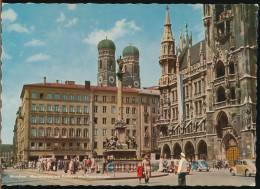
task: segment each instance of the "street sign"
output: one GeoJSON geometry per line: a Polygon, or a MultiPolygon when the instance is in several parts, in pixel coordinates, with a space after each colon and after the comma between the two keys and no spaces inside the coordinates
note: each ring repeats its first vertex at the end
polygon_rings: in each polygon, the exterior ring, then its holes
{"type": "Polygon", "coordinates": [[[109,164],[108,167],[108,171],[112,172],[112,170],[113,172],[115,168],[114,164],[109,164]]]}

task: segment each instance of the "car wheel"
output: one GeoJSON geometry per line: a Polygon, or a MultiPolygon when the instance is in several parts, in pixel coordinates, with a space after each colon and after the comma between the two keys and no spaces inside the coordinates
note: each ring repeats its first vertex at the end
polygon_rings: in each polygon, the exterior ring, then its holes
{"type": "Polygon", "coordinates": [[[252,174],[248,171],[250,170],[246,170],[245,172],[245,176],[250,177],[251,175],[252,174]]]}
{"type": "Polygon", "coordinates": [[[230,172],[232,176],[235,176],[235,172],[232,168],[230,172]]]}
{"type": "Polygon", "coordinates": [[[207,172],[209,172],[209,169],[207,169],[207,172]]]}
{"type": "Polygon", "coordinates": [[[203,170],[199,169],[199,173],[200,172],[203,170]]]}

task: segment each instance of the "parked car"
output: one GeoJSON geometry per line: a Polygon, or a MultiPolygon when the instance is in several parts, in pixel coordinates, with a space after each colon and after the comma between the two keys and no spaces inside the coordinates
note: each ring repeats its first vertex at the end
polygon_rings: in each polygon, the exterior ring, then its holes
{"type": "MultiPolygon", "coordinates": [[[[175,159],[171,161],[174,161],[174,170],[175,174],[177,174],[179,162],[181,160],[177,159],[175,159]]],[[[186,168],[187,166],[186,170],[187,170],[186,174],[189,174],[190,170],[190,167],[188,162],[187,160],[186,168]]]]}
{"type": "Polygon", "coordinates": [[[174,173],[174,164],[175,166],[174,161],[170,160],[167,160],[167,163],[165,172],[171,173],[169,172],[174,173]]]}
{"type": "Polygon", "coordinates": [[[159,168],[159,162],[157,161],[153,162],[151,162],[152,171],[157,171],[159,168]]]}
{"type": "Polygon", "coordinates": [[[210,167],[209,166],[205,160],[196,160],[198,161],[194,161],[191,166],[191,170],[196,170],[201,171],[206,170],[204,171],[209,171],[210,167]]]}
{"type": "Polygon", "coordinates": [[[241,159],[243,160],[239,160],[237,164],[233,167],[230,168],[230,172],[232,176],[235,176],[237,174],[243,174],[248,177],[252,176],[250,175],[255,175],[256,173],[256,159],[241,159]]]}

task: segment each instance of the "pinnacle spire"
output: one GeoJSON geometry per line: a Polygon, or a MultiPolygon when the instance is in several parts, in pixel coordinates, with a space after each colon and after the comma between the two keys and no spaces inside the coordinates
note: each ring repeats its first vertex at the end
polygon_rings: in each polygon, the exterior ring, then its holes
{"type": "Polygon", "coordinates": [[[174,41],[174,39],[172,35],[171,26],[171,25],[169,17],[169,10],[168,12],[169,8],[167,4],[166,9],[166,15],[165,19],[164,30],[163,34],[162,41],[174,41]]]}
{"type": "Polygon", "coordinates": [[[169,8],[167,4],[166,9],[166,13],[165,24],[163,25],[171,25],[169,17],[169,13],[168,12],[169,8]]]}

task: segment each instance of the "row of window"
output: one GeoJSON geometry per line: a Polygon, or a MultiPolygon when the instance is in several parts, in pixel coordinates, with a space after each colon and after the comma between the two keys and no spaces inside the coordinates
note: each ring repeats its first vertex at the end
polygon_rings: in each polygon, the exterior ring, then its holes
{"type": "MultiPolygon", "coordinates": [[[[116,107],[115,106],[111,106],[111,113],[115,114],[116,112],[116,107]]],[[[102,108],[102,112],[105,113],[107,113],[107,106],[103,106],[102,108]]],[[[127,107],[125,108],[126,114],[130,114],[130,107],[127,107]]],[[[94,106],[94,113],[98,113],[98,106],[94,106]]],[[[134,106],[132,109],[132,114],[136,114],[136,109],[134,106]]],[[[123,114],[124,112],[124,107],[123,109],[123,114]]]]}
{"type": "MultiPolygon", "coordinates": [[[[78,125],[82,124],[87,125],[88,123],[88,117],[69,117],[49,116],[37,116],[38,120],[38,123],[44,124],[45,122],[51,124],[51,123],[60,124],[58,123],[67,124],[74,124],[76,123],[78,125]]],[[[36,115],[31,115],[30,118],[30,122],[32,123],[36,123],[36,115]]]]}
{"type": "MultiPolygon", "coordinates": [[[[94,131],[94,136],[98,136],[99,134],[99,130],[101,129],[95,128],[94,131]]],[[[102,136],[107,136],[107,129],[102,129],[102,136]]],[[[115,129],[111,129],[111,136],[115,136],[115,129]]],[[[130,130],[126,130],[126,136],[130,136],[130,130]]],[[[136,136],[136,130],[132,130],[132,136],[136,136]]]]}
{"type": "MultiPolygon", "coordinates": [[[[68,107],[70,113],[74,113],[75,111],[75,107],[71,105],[70,106],[64,105],[55,105],[47,104],[47,106],[46,107],[43,105],[45,104],[39,104],[38,107],[37,106],[36,104],[32,104],[31,107],[31,111],[36,111],[37,109],[38,108],[39,111],[45,111],[45,107],[46,108],[47,108],[48,113],[49,112],[54,110],[54,112],[58,112],[62,111],[64,113],[68,112],[68,107]]],[[[84,113],[88,113],[88,106],[80,107],[82,106],[76,106],[76,111],[77,113],[81,113],[82,111],[82,109],[84,113]]]]}
{"type": "Polygon", "coordinates": [[[31,98],[33,99],[37,99],[37,98],[41,99],[56,100],[62,100],[66,101],[68,100],[73,101],[77,100],[75,101],[80,101],[84,100],[82,101],[87,102],[89,101],[88,96],[84,95],[85,96],[80,95],[76,95],[70,94],[71,95],[63,94],[62,95],[58,93],[53,94],[51,93],[47,93],[45,97],[44,93],[39,93],[39,95],[38,97],[36,92],[32,92],[31,94],[31,98]]]}
{"type": "MultiPolygon", "coordinates": [[[[195,107],[195,115],[203,114],[202,113],[202,100],[200,100],[195,102],[194,101],[195,107]]],[[[178,119],[178,113],[179,115],[178,107],[174,107],[176,108],[172,108],[172,119],[178,119]]],[[[188,104],[185,105],[185,111],[184,109],[186,117],[189,117],[190,115],[190,105],[188,104]]],[[[168,119],[168,110],[164,110],[164,119],[168,119]]],[[[171,115],[169,112],[169,119],[171,119],[171,115]]]]}
{"type": "MultiPolygon", "coordinates": [[[[194,94],[202,93],[201,92],[202,90],[201,85],[201,81],[196,81],[198,82],[194,82],[194,94]]],[[[189,97],[189,89],[188,85],[186,86],[184,86],[183,89],[183,96],[185,97],[189,97]]],[[[173,91],[172,92],[172,97],[173,101],[177,101],[178,99],[177,93],[177,89],[173,91]]],[[[167,93],[164,93],[164,101],[165,103],[168,102],[168,98],[167,93]]]]}
{"type": "Polygon", "coordinates": [[[67,136],[72,137],[76,136],[77,137],[88,137],[88,129],[83,129],[83,130],[79,128],[77,129],[72,128],[68,129],[64,128],[61,129],[56,127],[54,130],[50,127],[46,128],[48,129],[40,128],[31,128],[30,136],[34,137],[39,136],[37,137],[42,137],[46,136],[51,137],[58,137],[60,136],[65,137],[67,136]],[[38,129],[38,133],[37,135],[37,131],[38,129]]]}
{"type": "MultiPolygon", "coordinates": [[[[107,118],[102,118],[102,124],[107,124],[107,118]]],[[[94,119],[94,123],[97,124],[98,124],[98,119],[96,116],[94,119]]],[[[129,125],[130,125],[130,121],[131,122],[129,118],[126,119],[126,124],[129,125]]],[[[115,118],[111,118],[111,124],[115,124],[115,118]]],[[[132,119],[132,125],[136,125],[136,119],[132,119]]]]}
{"type": "MultiPolygon", "coordinates": [[[[70,142],[68,143],[62,142],[61,145],[60,144],[55,142],[56,143],[51,143],[49,142],[45,143],[41,142],[37,143],[35,142],[31,142],[30,144],[30,148],[35,150],[36,149],[41,150],[45,150],[45,149],[49,150],[53,148],[54,149],[59,149],[60,146],[62,148],[60,149],[64,149],[68,147],[70,148],[68,149],[73,149],[74,147],[74,143],[70,142]],[[47,146],[45,147],[44,148],[44,143],[47,146]]],[[[87,149],[88,147],[88,143],[85,142],[83,146],[84,146],[84,149],[87,149]]],[[[76,143],[77,150],[78,149],[80,149],[81,143],[76,143]]]]}

